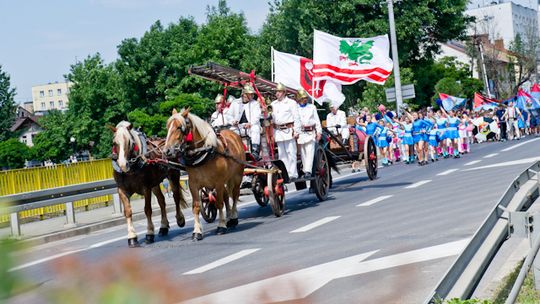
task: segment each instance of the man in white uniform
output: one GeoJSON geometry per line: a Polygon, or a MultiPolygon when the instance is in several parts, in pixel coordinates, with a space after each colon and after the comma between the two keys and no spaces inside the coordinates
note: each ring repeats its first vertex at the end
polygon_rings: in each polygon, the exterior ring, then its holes
{"type": "Polygon", "coordinates": [[[286,96],[286,88],[283,84],[279,83],[276,88],[276,95],[277,99],[271,103],[274,128],[274,139],[278,147],[278,151],[279,159],[282,160],[286,168],[290,179],[293,181],[298,178],[297,161],[297,149],[295,140],[299,135],[301,131],[298,110],[298,106],[296,102],[286,96]]]}
{"type": "Polygon", "coordinates": [[[304,175],[308,177],[312,175],[313,160],[315,151],[316,143],[321,139],[322,129],[320,120],[318,116],[316,107],[312,103],[308,103],[308,97],[307,92],[303,89],[299,89],[297,95],[298,109],[301,126],[301,131],[297,140],[299,149],[300,149],[304,175]]]}
{"type": "Polygon", "coordinates": [[[242,102],[239,106],[238,116],[235,117],[241,136],[249,136],[251,140],[251,148],[253,156],[257,159],[259,158],[260,141],[261,125],[260,127],[261,109],[258,101],[254,99],[255,91],[251,84],[246,84],[242,92],[242,102]]]}
{"type": "Polygon", "coordinates": [[[219,94],[215,97],[215,101],[216,111],[212,114],[210,119],[212,127],[216,128],[224,126],[230,124],[229,120],[229,116],[228,114],[229,110],[226,106],[223,95],[219,94]]]}
{"type": "Polygon", "coordinates": [[[333,103],[330,108],[331,112],[327,116],[326,122],[326,126],[330,132],[336,135],[340,134],[345,145],[348,142],[349,134],[349,129],[347,123],[346,115],[344,111],[338,109],[339,107],[333,103]]]}

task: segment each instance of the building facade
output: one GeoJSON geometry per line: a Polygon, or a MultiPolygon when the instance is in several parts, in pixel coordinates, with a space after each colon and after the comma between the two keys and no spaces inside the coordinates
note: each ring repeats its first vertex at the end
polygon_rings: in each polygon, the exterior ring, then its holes
{"type": "MultiPolygon", "coordinates": [[[[532,35],[538,35],[538,3],[533,6],[529,4],[527,0],[517,1],[492,1],[487,5],[468,9],[464,14],[475,17],[476,21],[472,23],[468,30],[468,36],[488,35],[490,41],[493,42],[498,39],[502,39],[506,48],[508,48],[518,34],[520,35],[523,40],[527,40],[532,35]]],[[[479,3],[484,1],[475,1],[479,3]]]]}
{"type": "Polygon", "coordinates": [[[18,134],[19,141],[25,144],[30,147],[34,146],[33,140],[36,134],[41,133],[42,129],[37,117],[32,114],[31,112],[20,106],[17,109],[17,117],[14,123],[9,130],[18,134]]]}
{"type": "Polygon", "coordinates": [[[467,9],[472,9],[479,8],[487,6],[494,4],[509,3],[511,2],[518,5],[535,10],[539,9],[538,8],[538,4],[539,4],[538,0],[469,0],[469,2],[467,6],[467,9]]]}
{"type": "Polygon", "coordinates": [[[67,109],[69,102],[68,95],[69,97],[69,89],[72,85],[72,83],[66,82],[60,83],[50,83],[45,85],[33,86],[32,89],[32,95],[33,107],[35,115],[42,115],[51,110],[59,110],[63,111],[67,109]]]}

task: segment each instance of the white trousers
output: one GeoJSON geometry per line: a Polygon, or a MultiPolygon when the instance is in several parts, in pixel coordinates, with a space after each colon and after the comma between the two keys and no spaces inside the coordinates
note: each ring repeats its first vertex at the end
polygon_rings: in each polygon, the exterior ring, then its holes
{"type": "Polygon", "coordinates": [[[289,178],[298,178],[297,165],[297,152],[296,141],[293,139],[285,141],[277,142],[279,159],[283,162],[288,172],[289,178]]]}
{"type": "Polygon", "coordinates": [[[303,144],[299,144],[301,154],[301,158],[303,166],[303,170],[306,175],[313,173],[312,171],[314,155],[316,145],[315,141],[310,141],[310,142],[303,144]]]}
{"type": "MultiPolygon", "coordinates": [[[[240,129],[240,135],[243,136],[249,136],[252,144],[260,145],[260,136],[261,130],[259,125],[253,125],[248,129],[244,129],[242,125],[241,125],[239,129],[240,129]]],[[[236,131],[238,130],[237,128],[236,131]]]]}

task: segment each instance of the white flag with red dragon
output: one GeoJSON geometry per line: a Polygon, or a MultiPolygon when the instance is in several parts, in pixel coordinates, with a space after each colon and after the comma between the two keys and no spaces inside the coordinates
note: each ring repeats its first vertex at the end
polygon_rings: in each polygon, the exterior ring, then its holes
{"type": "Polygon", "coordinates": [[[307,58],[291,54],[281,52],[273,50],[274,77],[274,81],[278,83],[282,83],[286,86],[295,89],[304,88],[309,95],[317,101],[321,101],[324,102],[329,100],[341,104],[345,100],[345,96],[341,92],[341,85],[330,81],[324,80],[313,83],[313,61],[307,58]]]}
{"type": "Polygon", "coordinates": [[[344,85],[350,85],[362,80],[383,85],[391,73],[393,66],[393,62],[389,55],[389,40],[387,35],[378,36],[369,38],[342,38],[319,31],[315,30],[314,35],[314,51],[313,66],[314,80],[331,80],[344,85]]]}

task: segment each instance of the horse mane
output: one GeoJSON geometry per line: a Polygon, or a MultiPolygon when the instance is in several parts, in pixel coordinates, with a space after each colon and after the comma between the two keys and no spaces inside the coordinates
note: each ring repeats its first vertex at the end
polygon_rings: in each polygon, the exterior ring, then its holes
{"type": "Polygon", "coordinates": [[[118,123],[116,127],[116,131],[114,137],[115,142],[119,143],[121,138],[127,138],[128,142],[128,146],[129,148],[130,141],[133,139],[138,147],[142,149],[142,142],[141,142],[139,137],[133,129],[129,130],[131,123],[126,121],[122,121],[118,123]]]}
{"type": "MultiPolygon", "coordinates": [[[[194,114],[188,113],[188,117],[191,122],[192,128],[197,130],[199,134],[204,140],[204,146],[218,147],[218,139],[216,135],[212,126],[202,119],[194,114]]],[[[186,127],[186,121],[184,117],[179,112],[171,117],[178,120],[182,126],[186,127]]]]}

